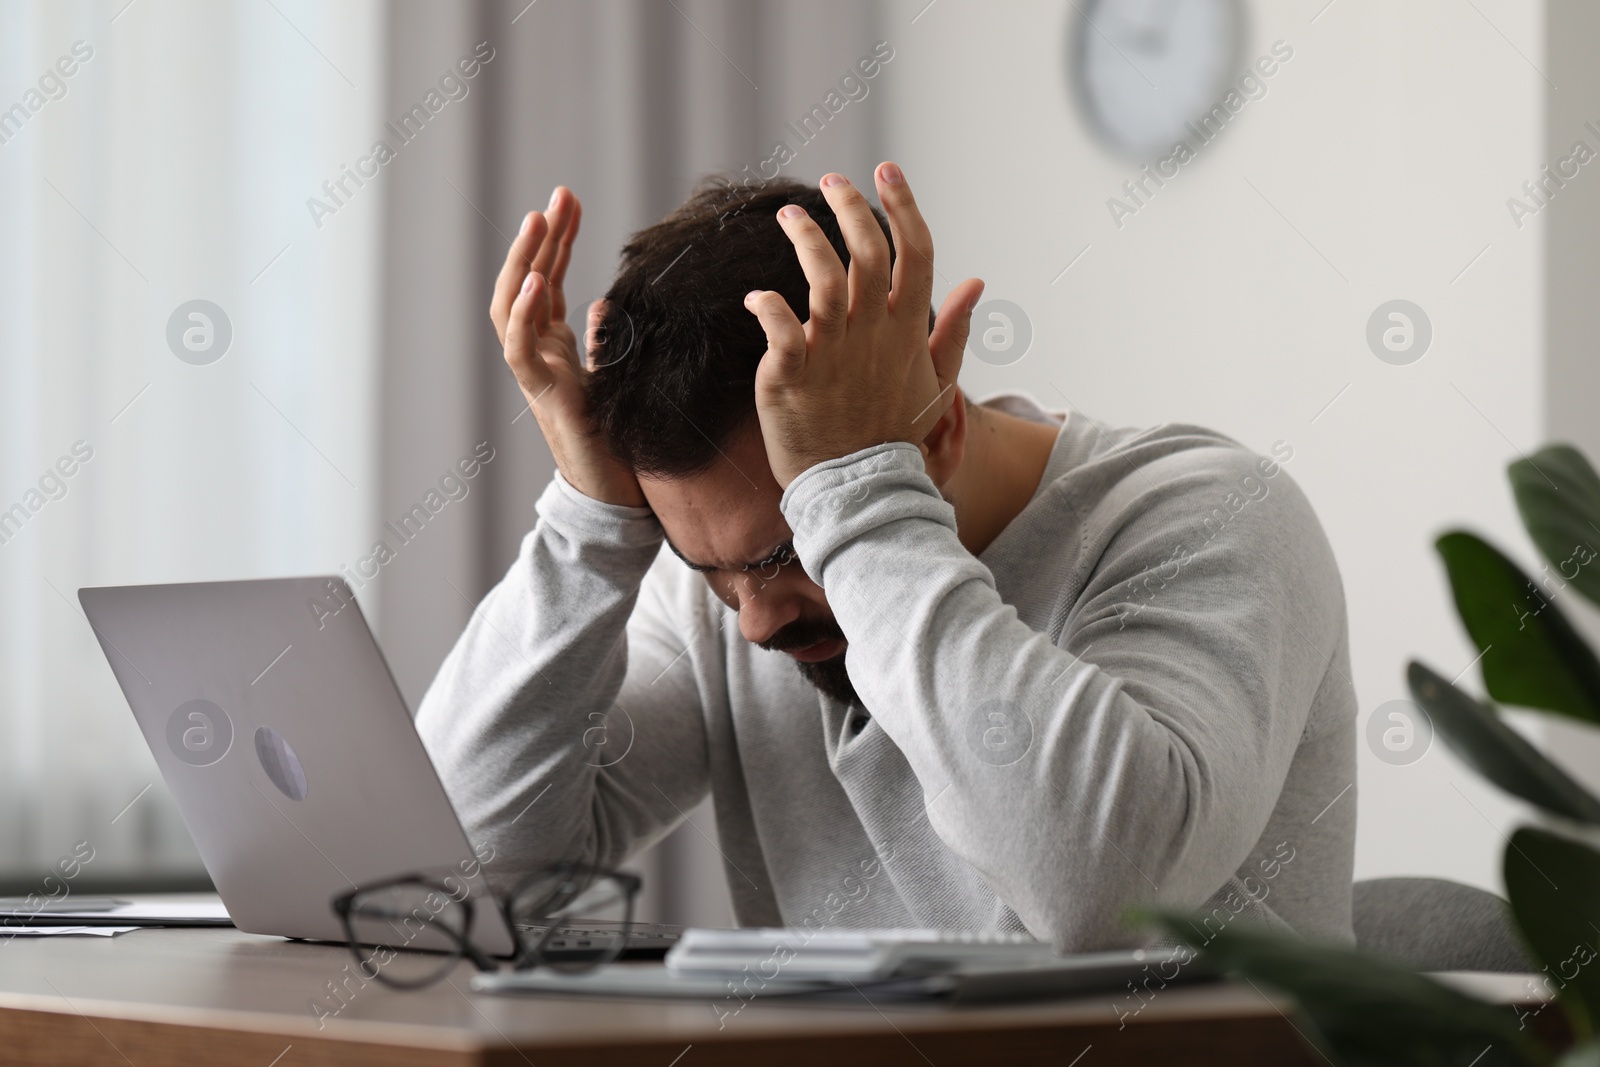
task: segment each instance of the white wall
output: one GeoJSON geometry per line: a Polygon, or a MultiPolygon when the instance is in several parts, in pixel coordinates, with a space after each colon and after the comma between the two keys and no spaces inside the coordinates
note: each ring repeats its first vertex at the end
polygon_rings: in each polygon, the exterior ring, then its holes
{"type": "MultiPolygon", "coordinates": [[[[1592,162],[1558,190],[1548,206],[1527,222],[1525,228],[1545,242],[1544,298],[1547,328],[1547,422],[1550,438],[1574,444],[1594,461],[1600,460],[1600,422],[1593,413],[1600,394],[1600,360],[1595,359],[1595,338],[1600,327],[1600,302],[1595,299],[1596,248],[1600,246],[1600,179],[1592,162]]],[[[1587,0],[1548,0],[1545,30],[1546,50],[1542,68],[1560,90],[1550,92],[1545,118],[1546,162],[1568,155],[1579,140],[1593,150],[1600,149],[1600,138],[1588,126],[1600,126],[1600,69],[1593,61],[1593,45],[1600,36],[1600,7],[1587,0]]],[[[1556,721],[1547,729],[1554,755],[1593,787],[1600,788],[1600,731],[1556,721]]],[[[1600,612],[1579,597],[1567,596],[1560,603],[1593,644],[1600,645],[1600,612]]]]}
{"type": "MultiPolygon", "coordinates": [[[[1119,229],[1105,203],[1138,168],[1099,148],[1069,100],[1064,59],[1074,4],[906,0],[893,6],[885,31],[898,50],[888,92],[888,135],[932,224],[944,289],[973,273],[1028,312],[1036,333],[1031,353],[1006,369],[969,361],[961,381],[973,393],[1020,387],[1059,409],[1067,403],[1116,426],[1188,421],[1214,427],[1261,451],[1282,438],[1296,449],[1287,469],[1314,501],[1344,572],[1362,727],[1379,703],[1406,695],[1402,668],[1415,655],[1450,676],[1473,660],[1430,542],[1446,525],[1466,524],[1531,561],[1504,479],[1504,463],[1543,440],[1541,247],[1537,232],[1512,227],[1504,202],[1542,165],[1542,4],[1450,0],[1337,0],[1255,0],[1246,63],[1283,39],[1295,52],[1217,140],[1119,229]],[[1395,297],[1416,301],[1434,322],[1432,349],[1412,366],[1382,364],[1365,346],[1364,324],[1376,305],[1395,297]]],[[[1502,828],[1519,812],[1437,744],[1419,763],[1398,767],[1381,763],[1361,744],[1357,877],[1427,873],[1497,887],[1502,828]]]]}
{"type": "Polygon", "coordinates": [[[78,439],[94,450],[60,499],[40,508],[0,550],[0,878],[30,883],[82,839],[95,848],[91,876],[191,874],[200,864],[118,685],[76,601],[78,587],[329,573],[364,550],[375,507],[376,287],[381,190],[374,189],[318,231],[304,206],[325,179],[370,144],[381,102],[380,8],[370,2],[325,8],[298,0],[269,5],[35,4],[0,2],[0,109],[22,98],[80,40],[88,53],[59,97],[38,109],[0,150],[0,510],[13,506],[78,439]],[[232,325],[231,346],[209,366],[184,363],[167,347],[166,324],[178,305],[198,297],[220,305],[232,325]]]}

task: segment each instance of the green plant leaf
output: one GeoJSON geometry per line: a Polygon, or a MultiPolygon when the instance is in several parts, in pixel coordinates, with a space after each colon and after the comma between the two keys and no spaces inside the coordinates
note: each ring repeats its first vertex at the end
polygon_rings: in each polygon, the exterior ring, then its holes
{"type": "Polygon", "coordinates": [[[1600,661],[1544,590],[1498,550],[1473,534],[1457,531],[1442,535],[1435,544],[1447,568],[1459,615],[1482,657],[1481,668],[1488,695],[1501,702],[1559,713],[1600,725],[1600,661]]]}
{"type": "Polygon", "coordinates": [[[1407,677],[1411,694],[1427,712],[1435,729],[1462,760],[1503,790],[1555,814],[1578,821],[1600,825],[1600,800],[1569,776],[1502,721],[1495,709],[1463,692],[1418,661],[1408,664],[1407,677]]]}
{"type": "Polygon", "coordinates": [[[1600,604],[1600,512],[1600,478],[1580,451],[1566,444],[1554,444],[1508,466],[1509,478],[1522,519],[1531,537],[1549,563],[1590,601],[1600,604]]]}
{"type": "Polygon", "coordinates": [[[1325,945],[1243,924],[1206,928],[1205,918],[1172,911],[1138,909],[1130,916],[1136,921],[1153,924],[1196,950],[1220,969],[1293,995],[1303,1018],[1297,1026],[1306,1041],[1337,1065],[1525,1065],[1548,1062],[1548,1055],[1533,1041],[1530,1031],[1520,1029],[1514,1010],[1463,994],[1400,964],[1346,947],[1325,945]]]}
{"type": "Polygon", "coordinates": [[[1591,1042],[1576,1046],[1566,1052],[1556,1063],[1554,1067],[1600,1067],[1600,1043],[1591,1042]]]}
{"type": "Polygon", "coordinates": [[[1542,829],[1523,826],[1514,833],[1504,854],[1504,877],[1512,909],[1521,932],[1549,975],[1551,986],[1559,995],[1578,1036],[1591,1037],[1600,1018],[1600,909],[1600,853],[1580,842],[1542,829]]]}

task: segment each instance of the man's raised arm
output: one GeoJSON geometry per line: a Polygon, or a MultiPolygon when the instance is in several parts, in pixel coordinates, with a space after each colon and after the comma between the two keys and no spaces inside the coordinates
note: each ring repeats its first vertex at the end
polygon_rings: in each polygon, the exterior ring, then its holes
{"type": "MultiPolygon", "coordinates": [[[[683,649],[660,604],[654,600],[636,610],[642,579],[659,550],[663,535],[631,471],[614,457],[587,424],[583,359],[568,325],[562,284],[582,210],[572,192],[558,187],[547,211],[528,214],[497,281],[491,312],[505,355],[555,457],[558,473],[537,503],[539,518],[506,576],[479,605],[420,705],[416,724],[474,844],[491,843],[496,857],[486,870],[500,888],[542,863],[566,858],[612,866],[669,831],[708,790],[703,722],[695,692],[682,687],[626,684],[658,675],[683,649]]],[[[591,336],[602,309],[598,301],[589,311],[591,336]]]]}

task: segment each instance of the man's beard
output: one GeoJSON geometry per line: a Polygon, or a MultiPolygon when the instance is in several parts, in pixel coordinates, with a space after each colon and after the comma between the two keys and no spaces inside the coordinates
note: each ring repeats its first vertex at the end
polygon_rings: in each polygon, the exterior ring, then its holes
{"type": "MultiPolygon", "coordinates": [[[[847,705],[860,705],[860,700],[845,668],[846,651],[830,659],[814,662],[794,661],[802,677],[824,694],[847,705]]],[[[832,617],[824,619],[811,620],[801,619],[787,624],[766,641],[758,643],[760,648],[781,651],[800,650],[825,640],[845,640],[845,636],[832,617]]]]}

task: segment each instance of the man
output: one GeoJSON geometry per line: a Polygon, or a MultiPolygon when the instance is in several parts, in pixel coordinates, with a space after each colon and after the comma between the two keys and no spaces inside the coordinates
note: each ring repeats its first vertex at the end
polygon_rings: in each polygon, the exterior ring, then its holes
{"type": "Polygon", "coordinates": [[[1121,914],[1140,901],[1240,915],[1329,939],[1350,941],[1355,712],[1341,581],[1317,518],[1278,463],[1198,426],[1110,431],[1074,412],[1053,416],[1022,396],[972,403],[955,383],[980,281],[956,284],[930,329],[932,241],[900,169],[886,162],[874,174],[886,221],[842,175],[749,188],[709,186],[626,246],[616,283],[590,311],[587,366],[567,325],[562,284],[581,210],[566,188],[525,220],[497,283],[490,315],[558,467],[514,566],[481,605],[423,701],[417,723],[466,826],[505,857],[497,884],[559,857],[615,866],[670,831],[710,791],[738,921],[744,925],[914,926],[1027,932],[1068,951],[1135,943],[1121,914]]]}

